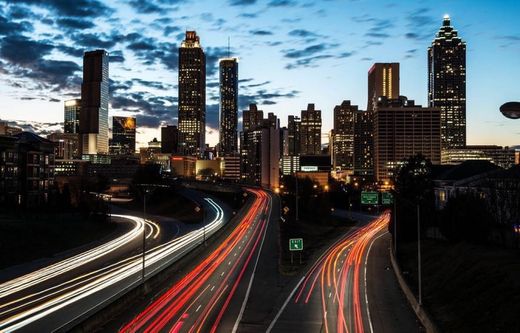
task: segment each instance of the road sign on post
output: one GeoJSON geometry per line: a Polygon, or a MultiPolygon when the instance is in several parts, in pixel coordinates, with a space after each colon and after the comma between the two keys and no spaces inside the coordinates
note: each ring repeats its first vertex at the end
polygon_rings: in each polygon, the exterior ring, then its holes
{"type": "Polygon", "coordinates": [[[379,197],[378,192],[367,191],[363,191],[362,193],[361,191],[361,204],[370,205],[377,205],[379,202],[379,197]]]}
{"type": "Polygon", "coordinates": [[[385,205],[389,205],[393,203],[393,196],[391,192],[382,192],[382,204],[385,205]]]}
{"type": "Polygon", "coordinates": [[[292,239],[289,239],[289,250],[292,251],[302,251],[303,249],[303,239],[301,238],[296,238],[292,239]]]}

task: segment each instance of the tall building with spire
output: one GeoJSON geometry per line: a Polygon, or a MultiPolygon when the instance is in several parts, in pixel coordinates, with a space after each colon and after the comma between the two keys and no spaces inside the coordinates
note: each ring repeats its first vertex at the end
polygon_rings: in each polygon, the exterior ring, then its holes
{"type": "Polygon", "coordinates": [[[200,44],[200,40],[195,31],[186,31],[185,39],[183,40],[179,49],[179,55],[178,96],[178,117],[179,145],[178,150],[180,154],[185,155],[202,156],[205,145],[206,87],[206,61],[204,52],[200,44]]]}
{"type": "Polygon", "coordinates": [[[87,155],[108,154],[109,150],[108,119],[109,87],[109,54],[104,50],[94,50],[96,51],[85,52],[83,60],[83,81],[81,87],[81,107],[79,129],[82,136],[82,154],[87,155]]]}
{"type": "Polygon", "coordinates": [[[399,82],[400,78],[399,71],[399,63],[376,63],[369,69],[368,76],[368,96],[367,111],[372,112],[379,97],[384,96],[390,99],[395,99],[399,97],[400,91],[400,86],[399,82]]]}
{"type": "Polygon", "coordinates": [[[224,58],[219,61],[220,93],[220,106],[219,133],[219,155],[225,156],[237,153],[238,149],[237,131],[238,121],[238,58],[224,58]]]}
{"type": "Polygon", "coordinates": [[[440,108],[441,112],[441,138],[443,150],[455,148],[460,148],[466,146],[466,43],[458,36],[458,32],[451,26],[450,17],[445,14],[443,23],[431,45],[428,49],[428,97],[430,106],[440,108]]]}

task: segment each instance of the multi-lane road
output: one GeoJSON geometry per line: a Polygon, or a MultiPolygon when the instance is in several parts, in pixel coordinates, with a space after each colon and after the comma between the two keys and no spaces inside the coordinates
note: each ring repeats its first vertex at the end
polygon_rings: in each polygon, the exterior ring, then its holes
{"type": "Polygon", "coordinates": [[[139,251],[142,247],[143,231],[146,238],[145,279],[153,275],[202,243],[204,238],[209,237],[225,223],[223,208],[210,198],[204,198],[205,209],[209,211],[204,222],[200,227],[175,238],[161,235],[162,230],[159,224],[152,221],[129,215],[113,215],[114,218],[131,221],[134,226],[128,232],[106,243],[4,282],[0,284],[0,332],[18,331],[29,332],[45,332],[63,328],[96,309],[101,305],[118,297],[127,290],[141,283],[143,278],[143,255],[139,251]]]}
{"type": "Polygon", "coordinates": [[[243,213],[238,224],[227,236],[207,257],[203,259],[187,274],[179,280],[133,318],[121,327],[120,332],[210,332],[221,331],[232,332],[236,330],[245,306],[250,289],[248,287],[254,277],[256,265],[263,242],[271,209],[271,196],[264,191],[252,189],[248,192],[255,197],[248,210],[243,213]]]}
{"type": "Polygon", "coordinates": [[[369,299],[367,291],[367,264],[369,252],[373,242],[386,233],[386,229],[390,214],[385,213],[368,224],[349,233],[342,237],[327,249],[314,263],[307,272],[297,283],[268,327],[268,332],[356,332],[360,333],[374,331],[371,319],[369,299]]]}

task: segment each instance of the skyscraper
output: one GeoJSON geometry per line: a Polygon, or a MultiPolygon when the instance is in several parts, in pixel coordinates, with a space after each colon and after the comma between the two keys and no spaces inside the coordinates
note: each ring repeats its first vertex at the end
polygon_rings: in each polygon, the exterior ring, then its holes
{"type": "Polygon", "coordinates": [[[350,101],[346,100],[340,105],[335,106],[334,111],[334,126],[331,141],[331,147],[332,162],[334,170],[340,170],[353,171],[354,167],[354,146],[355,124],[355,115],[358,110],[358,105],[352,105],[350,101]]]}
{"type": "Polygon", "coordinates": [[[295,156],[300,154],[300,126],[301,124],[299,116],[289,115],[288,118],[288,137],[289,155],[295,156]]]}
{"type": "Polygon", "coordinates": [[[301,113],[300,136],[300,153],[303,155],[319,155],[321,152],[321,110],[316,110],[315,105],[311,103],[307,105],[307,110],[302,110],[301,113]]]}
{"type": "Polygon", "coordinates": [[[369,176],[373,175],[373,115],[371,112],[358,110],[355,114],[354,139],[354,175],[369,176]]]}
{"type": "Polygon", "coordinates": [[[136,145],[136,117],[122,117],[114,116],[113,119],[112,134],[112,138],[111,142],[110,149],[111,154],[120,155],[130,155],[135,153],[136,145]]]}
{"type": "Polygon", "coordinates": [[[399,77],[399,63],[376,63],[369,69],[368,76],[368,96],[367,111],[372,112],[374,109],[374,101],[377,101],[378,97],[384,96],[390,99],[395,99],[399,97],[400,90],[399,77]]]}
{"type": "Polygon", "coordinates": [[[83,60],[83,80],[81,88],[81,107],[79,128],[82,135],[82,155],[108,154],[109,150],[108,139],[108,113],[109,91],[109,54],[104,50],[94,50],[96,51],[85,52],[83,60]]]}
{"type": "Polygon", "coordinates": [[[420,153],[427,158],[434,164],[440,164],[441,160],[440,115],[440,109],[415,105],[413,100],[408,100],[403,95],[398,99],[388,99],[384,97],[377,103],[374,115],[374,172],[377,181],[388,181],[392,180],[394,173],[404,161],[411,156],[420,153]]]}
{"type": "Polygon", "coordinates": [[[225,58],[220,60],[219,64],[220,80],[220,124],[219,133],[220,137],[219,142],[220,146],[219,151],[222,156],[236,153],[238,149],[237,135],[238,117],[238,58],[225,58]]]}
{"type": "Polygon", "coordinates": [[[205,144],[206,83],[206,61],[204,52],[200,44],[200,40],[195,31],[186,31],[185,39],[181,44],[179,51],[178,100],[178,118],[179,140],[179,153],[183,155],[197,155],[201,156],[204,150],[205,144]]]}
{"type": "Polygon", "coordinates": [[[172,125],[168,125],[161,128],[161,153],[170,154],[177,154],[178,144],[178,130],[177,126],[172,125]]]}
{"type": "Polygon", "coordinates": [[[73,99],[65,101],[64,106],[64,133],[70,133],[79,134],[79,128],[81,104],[81,99],[73,99]]]}
{"type": "Polygon", "coordinates": [[[451,26],[450,18],[447,14],[444,18],[443,23],[431,45],[428,49],[428,91],[429,105],[433,107],[437,107],[441,109],[441,127],[442,149],[460,148],[466,146],[466,43],[458,36],[458,32],[451,26]]]}

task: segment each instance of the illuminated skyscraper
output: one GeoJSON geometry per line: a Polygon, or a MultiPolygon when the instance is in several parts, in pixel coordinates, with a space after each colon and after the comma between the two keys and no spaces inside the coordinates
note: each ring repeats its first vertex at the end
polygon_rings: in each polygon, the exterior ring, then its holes
{"type": "Polygon", "coordinates": [[[376,63],[369,69],[368,76],[368,96],[367,111],[372,112],[374,109],[374,101],[377,101],[378,97],[384,96],[390,99],[395,99],[399,97],[400,90],[399,77],[399,63],[376,63]]]}
{"type": "Polygon", "coordinates": [[[332,162],[334,170],[340,170],[353,171],[354,167],[354,146],[355,124],[355,115],[358,110],[358,105],[351,105],[351,101],[343,101],[341,105],[337,105],[334,109],[334,125],[333,132],[331,137],[332,145],[331,153],[332,157],[332,162]]]}
{"type": "Polygon", "coordinates": [[[354,139],[354,175],[369,176],[373,175],[373,114],[367,111],[358,110],[355,114],[354,139]]]}
{"type": "Polygon", "coordinates": [[[79,133],[80,112],[81,108],[81,99],[73,99],[65,101],[64,106],[64,133],[71,133],[75,134],[79,133]]]}
{"type": "Polygon", "coordinates": [[[219,132],[220,138],[219,142],[220,144],[219,151],[222,156],[236,153],[238,149],[237,135],[238,115],[238,58],[225,58],[220,60],[219,64],[220,74],[220,125],[219,132]]]}
{"type": "Polygon", "coordinates": [[[289,115],[288,118],[288,145],[289,155],[295,156],[300,154],[300,126],[301,124],[299,116],[289,115]]]}
{"type": "Polygon", "coordinates": [[[95,51],[85,52],[83,60],[83,80],[81,88],[81,107],[79,128],[82,135],[82,155],[108,154],[109,150],[108,137],[108,113],[109,91],[109,54],[104,50],[97,50],[95,51]]]}
{"type": "Polygon", "coordinates": [[[308,104],[307,110],[301,110],[300,137],[300,154],[305,155],[319,155],[321,152],[321,128],[322,124],[321,119],[321,110],[316,110],[314,104],[308,104]]]}
{"type": "Polygon", "coordinates": [[[186,31],[185,39],[181,44],[179,51],[178,100],[178,118],[179,140],[179,153],[182,155],[196,155],[201,156],[204,150],[205,144],[206,83],[206,61],[204,52],[200,44],[200,40],[195,31],[186,31]]]}
{"type": "Polygon", "coordinates": [[[135,153],[136,145],[136,117],[121,117],[113,116],[112,138],[110,146],[110,150],[111,154],[120,155],[130,155],[135,153]]]}
{"type": "Polygon", "coordinates": [[[441,109],[441,127],[442,149],[461,148],[466,145],[466,43],[459,37],[457,32],[451,25],[449,16],[445,15],[443,24],[428,50],[428,91],[429,105],[433,107],[437,107],[441,109]]]}

